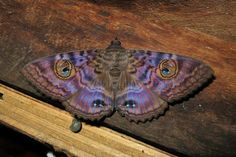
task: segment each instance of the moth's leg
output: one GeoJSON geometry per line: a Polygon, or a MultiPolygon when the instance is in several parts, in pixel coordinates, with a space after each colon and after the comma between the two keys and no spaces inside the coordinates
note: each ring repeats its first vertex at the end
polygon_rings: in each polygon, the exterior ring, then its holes
{"type": "Polygon", "coordinates": [[[75,133],[81,132],[80,131],[82,128],[82,123],[80,119],[78,117],[74,116],[74,118],[70,126],[70,130],[75,133]]]}

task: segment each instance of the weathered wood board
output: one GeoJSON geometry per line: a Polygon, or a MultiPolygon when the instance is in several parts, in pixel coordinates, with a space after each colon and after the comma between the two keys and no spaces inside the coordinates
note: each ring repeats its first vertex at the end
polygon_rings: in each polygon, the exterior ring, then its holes
{"type": "Polygon", "coordinates": [[[102,157],[106,156],[111,157],[128,157],[132,156],[139,157],[167,157],[174,156],[141,142],[107,128],[83,124],[83,128],[80,133],[77,134],[70,131],[69,127],[73,118],[66,112],[58,109],[46,103],[37,100],[0,84],[1,93],[3,94],[0,100],[0,122],[5,124],[43,143],[52,145],[55,150],[63,152],[69,156],[74,156],[78,157],[82,156],[87,157],[102,157]]]}
{"type": "MultiPolygon", "coordinates": [[[[15,1],[1,0],[0,5],[0,79],[11,84],[28,91],[39,95],[23,78],[20,71],[24,64],[37,58],[52,54],[76,49],[105,48],[114,37],[118,37],[122,42],[124,47],[129,48],[147,49],[161,51],[165,51],[188,56],[204,61],[212,67],[215,72],[215,80],[203,90],[193,97],[188,100],[170,107],[166,114],[157,120],[141,124],[130,123],[125,119],[116,114],[104,121],[105,124],[134,136],[158,147],[168,151],[193,156],[236,156],[236,120],[235,116],[236,110],[236,43],[227,42],[210,35],[181,27],[176,27],[172,26],[170,20],[167,25],[162,18],[148,14],[144,14],[145,7],[134,10],[132,6],[137,3],[127,2],[122,5],[118,5],[114,6],[110,3],[89,1],[49,1],[45,0],[39,1],[21,0],[15,1]]],[[[153,7],[151,12],[156,13],[161,9],[153,7]]]]}

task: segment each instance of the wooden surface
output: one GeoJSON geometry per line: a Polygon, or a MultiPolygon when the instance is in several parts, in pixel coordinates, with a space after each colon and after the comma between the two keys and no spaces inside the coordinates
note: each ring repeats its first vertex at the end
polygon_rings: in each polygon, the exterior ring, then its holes
{"type": "Polygon", "coordinates": [[[72,117],[66,112],[58,109],[46,103],[37,100],[0,84],[0,90],[3,95],[0,101],[0,121],[5,124],[37,140],[43,143],[49,144],[53,146],[55,150],[64,152],[69,155],[76,156],[83,156],[87,157],[92,156],[99,156],[103,157],[106,156],[127,157],[132,156],[139,157],[165,157],[170,156],[169,154],[143,143],[133,139],[127,136],[111,130],[107,128],[103,127],[99,127],[83,124],[83,128],[81,132],[76,134],[69,130],[70,123],[72,122],[72,117]]]}
{"type": "Polygon", "coordinates": [[[211,66],[215,72],[215,80],[208,86],[193,97],[186,101],[171,106],[165,115],[156,120],[142,124],[135,124],[130,122],[116,114],[106,120],[101,124],[123,132],[142,140],[157,147],[177,154],[193,156],[236,156],[236,120],[235,116],[236,110],[236,49],[235,38],[236,34],[235,5],[235,1],[220,1],[216,2],[212,0],[200,3],[194,0],[186,1],[149,1],[145,4],[143,0],[121,2],[113,0],[108,2],[104,0],[94,1],[48,1],[44,0],[40,1],[20,0],[16,1],[2,0],[0,4],[0,67],[1,71],[0,79],[12,85],[32,93],[40,98],[42,98],[23,78],[19,71],[26,63],[40,57],[61,52],[77,49],[98,48],[105,48],[114,37],[118,36],[125,48],[133,48],[172,52],[202,60],[211,66]]]}

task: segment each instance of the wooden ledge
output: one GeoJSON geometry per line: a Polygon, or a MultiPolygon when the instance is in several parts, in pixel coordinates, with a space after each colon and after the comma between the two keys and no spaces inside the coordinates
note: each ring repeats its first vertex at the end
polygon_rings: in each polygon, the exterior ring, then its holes
{"type": "Polygon", "coordinates": [[[0,121],[4,124],[43,143],[51,144],[55,150],[64,152],[70,156],[87,156],[85,157],[94,156],[115,156],[119,157],[124,156],[136,156],[134,157],[143,156],[157,156],[155,157],[174,156],[151,146],[119,133],[107,128],[93,126],[83,123],[83,127],[81,132],[76,134],[71,132],[69,128],[73,118],[70,114],[51,105],[33,98],[10,88],[1,84],[0,85],[0,93],[4,94],[0,98],[0,121]]]}

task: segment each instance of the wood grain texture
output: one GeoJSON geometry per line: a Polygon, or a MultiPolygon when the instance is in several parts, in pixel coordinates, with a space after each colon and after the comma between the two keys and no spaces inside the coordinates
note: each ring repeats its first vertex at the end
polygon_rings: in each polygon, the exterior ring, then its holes
{"type": "Polygon", "coordinates": [[[133,139],[125,135],[116,132],[104,127],[97,127],[89,125],[83,124],[83,128],[81,132],[77,134],[70,131],[69,128],[72,118],[67,112],[58,109],[50,105],[23,94],[0,84],[0,90],[3,95],[0,101],[0,121],[5,124],[43,143],[51,144],[56,150],[65,152],[67,154],[73,156],[115,156],[119,157],[122,156],[126,157],[131,156],[146,156],[148,157],[155,156],[161,157],[174,156],[169,154],[143,143],[133,139]]]}
{"type": "MultiPolygon", "coordinates": [[[[235,116],[236,110],[236,44],[228,41],[233,41],[236,33],[234,21],[235,10],[228,10],[228,14],[224,15],[222,10],[215,11],[213,7],[210,10],[203,7],[209,7],[214,4],[220,7],[220,4],[210,3],[204,3],[206,6],[199,5],[197,1],[191,0],[186,6],[184,1],[176,2],[158,1],[144,5],[143,1],[110,2],[100,1],[96,2],[92,1],[50,1],[44,0],[40,1],[22,0],[15,1],[1,0],[0,5],[0,67],[1,71],[0,79],[18,87],[39,95],[23,78],[19,71],[26,63],[40,57],[61,52],[77,49],[100,48],[105,48],[114,37],[118,36],[125,48],[133,48],[172,52],[177,54],[189,56],[203,61],[210,65],[215,72],[215,80],[203,90],[193,97],[187,100],[170,107],[166,114],[157,120],[138,125],[130,122],[116,114],[110,118],[106,119],[104,123],[109,126],[134,136],[158,147],[170,150],[170,151],[192,156],[236,156],[236,120],[235,116]],[[226,25],[217,25],[217,21],[205,22],[202,16],[207,14],[208,18],[218,18],[218,12],[222,13],[222,19],[228,25],[229,29],[224,29],[226,25]],[[202,17],[202,22],[199,28],[193,27],[195,19],[200,20],[202,17]],[[209,33],[225,39],[227,35],[228,42],[207,34],[210,27],[212,29],[209,33]],[[196,6],[198,10],[192,13],[192,9],[196,6]],[[216,25],[218,34],[214,34],[214,29],[216,25]],[[227,19],[232,17],[232,21],[227,19]],[[210,15],[207,11],[211,11],[210,15]],[[230,33],[226,32],[230,29],[230,33]]],[[[227,1],[222,7],[230,8],[236,4],[232,1],[227,1]]]]}
{"type": "Polygon", "coordinates": [[[175,27],[184,27],[189,29],[194,30],[200,31],[208,34],[216,36],[227,41],[236,41],[236,35],[235,31],[236,25],[236,14],[235,10],[236,6],[236,1],[232,0],[216,0],[218,1],[210,0],[205,1],[193,0],[140,0],[132,0],[121,3],[120,1],[116,0],[98,0],[98,5],[109,5],[114,7],[118,7],[133,13],[140,16],[144,17],[150,21],[154,21],[157,19],[165,23],[170,24],[175,27]]]}

